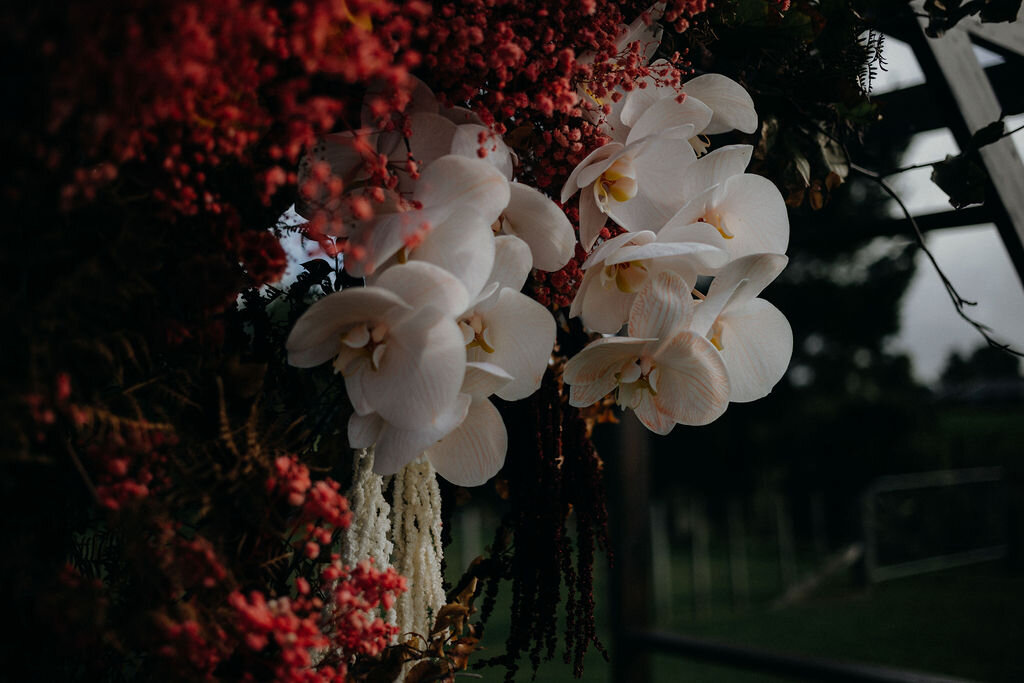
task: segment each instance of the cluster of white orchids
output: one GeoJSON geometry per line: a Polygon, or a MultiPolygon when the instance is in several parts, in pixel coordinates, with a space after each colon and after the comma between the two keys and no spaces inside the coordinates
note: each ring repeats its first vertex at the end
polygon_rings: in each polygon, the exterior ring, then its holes
{"type": "MultiPolygon", "coordinates": [[[[323,192],[306,203],[330,214],[328,233],[348,240],[344,268],[367,285],[333,293],[316,302],[296,323],[287,342],[290,364],[307,368],[330,361],[343,376],[354,411],[347,428],[352,448],[375,448],[374,471],[390,475],[423,455],[443,478],[462,486],[481,485],[501,469],[507,449],[507,431],[490,395],[514,402],[536,391],[551,360],[557,325],[549,310],[521,292],[532,268],[558,271],[574,255],[576,235],[563,210],[544,194],[515,180],[515,154],[468,109],[443,107],[424,84],[416,83],[400,130],[379,132],[369,128],[327,136],[304,163],[299,182],[317,174],[340,177],[351,191],[339,197],[323,192]],[[394,190],[367,189],[363,160],[368,154],[402,169],[394,190]],[[375,199],[372,217],[352,209],[360,192],[375,199]]],[[[792,350],[792,332],[784,315],[758,295],[785,268],[789,226],[783,197],[768,179],[745,173],[753,148],[740,144],[711,149],[708,136],[730,131],[755,132],[758,120],[750,96],[738,83],[717,74],[701,75],[676,88],[667,84],[670,65],[655,62],[648,80],[603,108],[599,123],[612,140],[586,157],[570,175],[560,195],[563,206],[579,195],[579,241],[588,253],[581,285],[568,313],[600,336],[563,366],[572,406],[589,406],[611,393],[652,431],[666,435],[676,424],[701,425],[718,418],[731,402],[748,402],[766,395],[785,372],[792,350]],[[605,226],[617,235],[598,242],[605,226]]],[[[626,37],[643,34],[646,26],[638,23],[626,37]]]]}

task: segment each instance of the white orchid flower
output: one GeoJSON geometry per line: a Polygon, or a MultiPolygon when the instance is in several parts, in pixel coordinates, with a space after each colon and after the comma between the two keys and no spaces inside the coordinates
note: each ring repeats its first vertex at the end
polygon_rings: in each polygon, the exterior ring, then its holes
{"type": "MultiPolygon", "coordinates": [[[[752,99],[745,89],[733,80],[719,74],[705,74],[683,83],[682,91],[685,96],[682,102],[678,102],[679,92],[673,87],[659,83],[657,78],[651,76],[645,77],[646,87],[635,88],[623,97],[619,117],[620,124],[614,133],[619,136],[631,130],[653,109],[679,107],[695,106],[696,102],[710,109],[713,114],[704,126],[697,126],[691,141],[698,153],[703,153],[707,147],[707,140],[699,137],[727,132],[734,129],[746,133],[752,133],[757,130],[758,120],[752,99]]],[[[651,65],[654,72],[672,68],[668,62],[661,60],[651,65]]]]}
{"type": "MultiPolygon", "coordinates": [[[[726,162],[707,167],[712,172],[710,178],[702,178],[701,182],[710,181],[715,183],[683,205],[659,232],[680,240],[695,229],[694,224],[703,223],[714,227],[725,240],[725,246],[732,260],[756,253],[785,254],[789,239],[789,221],[784,199],[778,189],[770,180],[757,175],[744,173],[728,176],[739,164],[723,155],[721,161],[726,162]]],[[[698,175],[705,175],[698,169],[698,175]]]]}
{"type": "MultiPolygon", "coordinates": [[[[561,197],[563,205],[580,190],[580,243],[587,251],[593,246],[608,216],[628,231],[654,230],[663,225],[686,202],[677,189],[677,180],[697,158],[687,140],[664,135],[649,135],[635,139],[632,133],[642,129],[634,129],[625,144],[615,142],[609,143],[594,151],[575,168],[563,188],[561,197]]],[[[686,124],[684,135],[694,129],[693,124],[686,124]]]]}
{"type": "Polygon", "coordinates": [[[570,404],[577,407],[591,405],[615,389],[619,405],[633,409],[643,424],[656,433],[668,434],[676,424],[699,425],[710,423],[724,412],[729,402],[729,379],[723,359],[709,339],[688,329],[693,319],[695,305],[686,283],[675,273],[663,272],[648,284],[633,303],[629,318],[629,337],[609,337],[593,341],[566,364],[563,377],[570,386],[570,404]]]}
{"type": "Polygon", "coordinates": [[[499,237],[501,248],[497,250],[494,271],[491,276],[492,285],[458,319],[467,347],[467,361],[488,363],[499,367],[513,379],[495,392],[501,398],[512,401],[527,397],[539,387],[550,358],[556,335],[556,325],[551,313],[542,305],[519,291],[529,272],[529,262],[523,258],[525,245],[514,236],[499,237]]]}
{"type": "Polygon", "coordinates": [[[377,215],[354,226],[349,235],[349,247],[346,252],[345,266],[349,273],[357,277],[369,276],[381,265],[404,247],[414,247],[422,242],[430,231],[456,215],[465,220],[468,213],[459,213],[463,209],[470,209],[488,226],[492,225],[508,205],[510,194],[508,181],[495,167],[485,162],[456,155],[447,155],[438,159],[425,168],[415,186],[409,210],[377,215]]]}
{"type": "Polygon", "coordinates": [[[608,334],[616,333],[626,321],[637,294],[660,272],[673,271],[692,289],[699,274],[711,272],[725,265],[728,259],[721,237],[709,227],[702,233],[699,229],[691,230],[688,241],[670,241],[670,233],[663,237],[651,231],[621,234],[601,244],[583,264],[584,276],[570,309],[570,317],[581,317],[584,325],[595,331],[608,334]]]}
{"type": "Polygon", "coordinates": [[[766,396],[785,373],[792,355],[793,336],[789,321],[774,305],[756,296],[784,270],[788,260],[785,256],[776,254],[756,254],[733,261],[717,275],[710,285],[706,298],[697,305],[693,326],[695,331],[708,337],[721,354],[730,378],[730,402],[749,402],[766,396]]]}
{"type": "MultiPolygon", "coordinates": [[[[529,245],[533,255],[534,267],[547,271],[559,270],[573,257],[576,238],[572,226],[562,210],[541,192],[526,185],[512,181],[509,186],[510,196],[509,203],[494,226],[502,232],[520,237],[529,245]]],[[[428,164],[443,155],[453,154],[477,160],[481,149],[487,153],[482,159],[492,165],[510,181],[513,175],[512,155],[504,142],[489,129],[478,123],[457,123],[442,113],[416,113],[410,116],[409,123],[411,134],[409,141],[411,153],[417,161],[428,164]]]]}
{"type": "Polygon", "coordinates": [[[447,425],[463,379],[466,355],[464,341],[454,317],[468,305],[468,293],[456,277],[432,264],[416,262],[389,268],[372,286],[348,289],[329,295],[318,301],[299,318],[286,343],[290,364],[299,367],[313,367],[333,358],[335,368],[343,374],[348,395],[358,415],[377,413],[386,421],[402,430],[440,430],[447,425]]]}
{"type": "Polygon", "coordinates": [[[452,483],[461,486],[477,486],[483,484],[497,473],[503,465],[507,449],[507,432],[501,416],[487,397],[513,379],[499,367],[486,363],[467,363],[465,376],[459,396],[437,427],[412,430],[399,429],[375,413],[364,415],[353,414],[349,421],[348,430],[349,445],[353,448],[375,447],[374,472],[383,475],[393,474],[424,453],[440,475],[452,483]]]}

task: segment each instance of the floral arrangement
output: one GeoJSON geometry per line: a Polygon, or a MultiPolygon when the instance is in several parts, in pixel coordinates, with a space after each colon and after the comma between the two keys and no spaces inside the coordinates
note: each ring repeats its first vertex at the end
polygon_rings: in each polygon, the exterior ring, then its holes
{"type": "Polygon", "coordinates": [[[565,656],[578,672],[595,636],[592,562],[607,543],[602,461],[591,440],[594,424],[613,421],[616,402],[656,433],[710,423],[732,403],[764,398],[785,373],[794,341],[786,317],[759,295],[787,266],[788,209],[840,183],[817,130],[852,131],[860,89],[844,91],[850,106],[839,112],[837,93],[802,90],[814,128],[803,138],[759,113],[745,83],[772,83],[813,72],[855,84],[864,62],[860,15],[841,8],[829,25],[817,4],[749,0],[714,8],[702,0],[500,3],[355,0],[172,2],[155,9],[130,0],[103,6],[79,0],[65,8],[3,9],[11,87],[27,95],[6,113],[13,171],[2,186],[14,218],[4,262],[16,287],[4,308],[14,334],[5,362],[5,504],[14,528],[5,537],[6,586],[26,643],[9,667],[41,677],[163,680],[447,680],[466,666],[504,665],[511,678],[525,654],[534,669],[558,648],[557,610],[565,611],[565,656]],[[446,591],[441,572],[455,490],[487,485],[505,500],[507,513],[488,552],[446,591]],[[512,627],[504,654],[482,661],[475,651],[503,581],[512,581],[512,627]],[[755,70],[723,36],[754,29],[767,40],[749,49],[792,57],[755,70]],[[279,282],[290,262],[284,243],[311,253],[294,282],[279,282]],[[718,45],[725,73],[696,65],[718,45]],[[820,40],[835,52],[827,61],[800,49],[820,40]],[[779,31],[801,36],[791,47],[773,43],[779,31]]]}

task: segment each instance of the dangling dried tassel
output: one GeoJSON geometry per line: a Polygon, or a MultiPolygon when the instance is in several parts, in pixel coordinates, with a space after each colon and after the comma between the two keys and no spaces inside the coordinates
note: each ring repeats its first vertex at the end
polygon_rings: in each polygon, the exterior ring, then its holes
{"type": "Polygon", "coordinates": [[[428,460],[422,458],[408,465],[395,475],[392,517],[392,529],[395,555],[394,568],[407,579],[409,590],[397,598],[397,608],[400,639],[405,639],[408,634],[417,634],[428,639],[434,618],[445,602],[441,571],[443,553],[441,537],[441,499],[434,469],[428,460]]]}
{"type": "MultiPolygon", "coordinates": [[[[341,563],[351,568],[368,559],[372,559],[376,568],[382,571],[389,566],[393,545],[389,537],[390,527],[390,507],[383,495],[383,481],[381,476],[373,472],[374,450],[372,446],[367,449],[354,450],[353,475],[351,486],[346,494],[352,516],[352,523],[342,538],[340,551],[341,563]]],[[[332,651],[331,647],[312,652],[312,663],[317,666],[332,651]]],[[[396,608],[392,607],[381,615],[388,624],[397,624],[396,608]]],[[[329,622],[337,606],[330,600],[325,606],[325,617],[329,622]]],[[[331,595],[338,582],[331,582],[331,595]]],[[[339,650],[333,650],[334,654],[344,654],[339,650]]]]}
{"type": "Polygon", "coordinates": [[[353,523],[344,538],[342,557],[343,563],[352,566],[365,559],[372,558],[377,568],[382,569],[388,566],[393,546],[388,537],[390,526],[390,507],[383,495],[382,477],[373,472],[374,450],[371,448],[355,450],[353,480],[347,496],[353,516],[353,523]]]}

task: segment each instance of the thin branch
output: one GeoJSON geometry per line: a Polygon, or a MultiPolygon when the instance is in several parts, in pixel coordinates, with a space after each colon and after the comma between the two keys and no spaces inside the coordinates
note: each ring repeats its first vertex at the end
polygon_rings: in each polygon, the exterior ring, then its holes
{"type": "Polygon", "coordinates": [[[896,202],[913,229],[918,245],[927,257],[933,266],[954,305],[955,309],[959,316],[973,326],[982,336],[989,346],[1006,352],[1018,357],[1024,357],[1024,353],[1014,349],[1008,344],[1000,343],[990,335],[991,328],[975,320],[966,313],[965,308],[969,306],[974,306],[977,302],[967,300],[959,294],[952,283],[945,274],[925,242],[923,233],[913,216],[899,196],[885,180],[883,176],[868,169],[859,166],[851,162],[849,168],[874,181],[896,202]]]}
{"type": "MultiPolygon", "coordinates": [[[[916,164],[895,168],[885,172],[878,174],[881,178],[885,178],[915,169],[930,167],[942,162],[944,160],[938,160],[929,162],[916,164]]],[[[1022,125],[1010,131],[1006,131],[997,138],[994,142],[1010,136],[1024,129],[1024,123],[1022,125]]]]}

